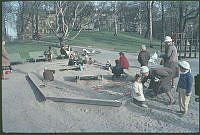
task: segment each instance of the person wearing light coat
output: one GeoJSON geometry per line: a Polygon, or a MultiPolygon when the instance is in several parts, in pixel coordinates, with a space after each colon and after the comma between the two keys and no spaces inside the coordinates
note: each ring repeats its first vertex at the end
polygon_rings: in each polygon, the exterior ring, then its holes
{"type": "Polygon", "coordinates": [[[173,73],[172,84],[172,88],[176,88],[175,87],[176,78],[179,77],[179,72],[178,61],[178,57],[177,48],[173,45],[172,40],[170,36],[166,36],[165,39],[164,44],[165,42],[165,54],[160,56],[163,58],[164,62],[164,67],[168,67],[168,68],[172,69],[173,73]]]}

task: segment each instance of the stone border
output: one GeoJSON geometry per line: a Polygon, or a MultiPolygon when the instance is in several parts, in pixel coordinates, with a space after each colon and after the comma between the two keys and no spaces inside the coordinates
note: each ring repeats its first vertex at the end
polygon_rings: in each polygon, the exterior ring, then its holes
{"type": "Polygon", "coordinates": [[[126,97],[121,98],[121,99],[116,100],[112,100],[96,99],[91,99],[83,98],[81,99],[77,98],[73,98],[65,97],[67,98],[52,97],[46,96],[45,93],[43,93],[41,89],[38,84],[39,84],[39,81],[36,76],[31,73],[28,73],[27,76],[32,84],[35,86],[40,94],[45,97],[45,101],[48,100],[50,100],[56,102],[73,103],[82,104],[95,105],[104,106],[108,106],[119,107],[127,103],[130,98],[126,97]]]}

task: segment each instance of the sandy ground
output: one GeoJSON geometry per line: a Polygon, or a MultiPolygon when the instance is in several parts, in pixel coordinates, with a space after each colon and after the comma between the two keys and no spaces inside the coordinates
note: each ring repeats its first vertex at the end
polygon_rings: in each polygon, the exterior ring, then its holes
{"type": "MultiPolygon", "coordinates": [[[[96,67],[87,67],[85,72],[73,71],[66,71],[58,72],[58,69],[65,67],[66,60],[57,60],[52,63],[47,62],[27,63],[13,66],[14,72],[7,76],[11,79],[2,81],[2,92],[3,132],[17,132],[36,133],[43,132],[41,133],[56,132],[169,132],[199,132],[199,104],[195,101],[194,88],[193,90],[193,94],[190,101],[189,112],[185,117],[181,117],[175,112],[179,110],[178,101],[178,95],[173,89],[172,91],[174,96],[177,101],[175,105],[167,106],[165,96],[163,96],[164,102],[157,99],[146,99],[149,106],[148,109],[140,107],[132,103],[119,107],[102,106],[54,102],[51,101],[39,102],[37,97],[30,86],[25,77],[26,73],[33,72],[40,80],[41,78],[42,69],[46,66],[50,68],[56,69],[55,80],[56,81],[48,83],[47,90],[52,91],[48,94],[54,94],[58,96],[65,94],[72,97],[82,97],[110,99],[117,99],[122,96],[109,94],[105,92],[99,92],[102,90],[110,90],[123,93],[130,91],[131,88],[128,82],[123,81],[119,82],[113,82],[109,79],[112,73],[108,72],[105,72],[96,67]],[[85,75],[85,73],[93,75],[101,74],[103,72],[106,77],[103,81],[82,81],[75,83],[69,79],[76,75],[85,75]],[[87,96],[82,90],[88,91],[87,96]],[[98,91],[94,90],[97,87],[101,89],[98,91]],[[92,69],[92,71],[87,70],[88,69],[92,69]]],[[[103,50],[99,50],[103,53],[98,54],[93,57],[100,62],[106,63],[107,59],[111,60],[114,66],[114,60],[119,57],[117,52],[103,50]]],[[[126,54],[129,60],[131,66],[130,73],[132,74],[138,71],[137,54],[126,54]]],[[[194,76],[199,72],[199,63],[197,59],[189,59],[194,76]]]]}

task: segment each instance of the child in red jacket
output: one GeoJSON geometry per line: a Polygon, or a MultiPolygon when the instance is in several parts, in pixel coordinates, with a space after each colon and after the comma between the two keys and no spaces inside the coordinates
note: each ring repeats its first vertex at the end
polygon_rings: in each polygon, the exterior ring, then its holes
{"type": "Polygon", "coordinates": [[[123,52],[121,52],[119,53],[120,57],[119,59],[120,61],[120,66],[124,67],[122,68],[125,69],[129,69],[129,63],[127,58],[125,57],[123,52]]]}

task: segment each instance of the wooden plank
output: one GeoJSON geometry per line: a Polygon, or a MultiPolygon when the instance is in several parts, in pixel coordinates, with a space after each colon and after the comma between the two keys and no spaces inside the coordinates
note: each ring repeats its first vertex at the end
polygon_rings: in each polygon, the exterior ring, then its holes
{"type": "Polygon", "coordinates": [[[127,99],[119,99],[119,101],[117,100],[111,100],[97,99],[81,98],[77,98],[65,97],[63,98],[46,96],[48,95],[42,92],[45,92],[38,86],[42,83],[36,78],[36,76],[30,73],[27,76],[32,84],[34,84],[34,85],[37,89],[37,90],[41,95],[45,97],[45,100],[48,100],[46,99],[56,102],[73,103],[82,104],[95,105],[104,106],[108,106],[119,107],[123,104],[122,103],[126,102],[125,100],[127,99]]]}
{"type": "Polygon", "coordinates": [[[95,99],[87,99],[71,98],[62,98],[50,97],[46,97],[46,99],[51,100],[55,102],[61,102],[70,103],[85,104],[92,105],[107,106],[120,107],[122,104],[123,103],[117,100],[111,100],[95,99]]]}

